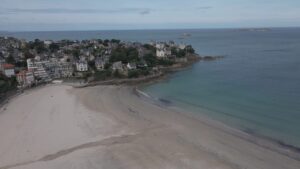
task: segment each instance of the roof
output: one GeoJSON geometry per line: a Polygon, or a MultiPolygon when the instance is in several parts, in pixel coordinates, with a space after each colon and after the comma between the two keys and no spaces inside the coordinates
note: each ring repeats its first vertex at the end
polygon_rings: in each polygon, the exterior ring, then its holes
{"type": "Polygon", "coordinates": [[[26,70],[24,70],[20,71],[17,75],[17,76],[26,75],[27,70],[26,72],[26,70]]]}
{"type": "Polygon", "coordinates": [[[4,69],[14,69],[15,66],[11,64],[4,64],[2,65],[4,69]]]}

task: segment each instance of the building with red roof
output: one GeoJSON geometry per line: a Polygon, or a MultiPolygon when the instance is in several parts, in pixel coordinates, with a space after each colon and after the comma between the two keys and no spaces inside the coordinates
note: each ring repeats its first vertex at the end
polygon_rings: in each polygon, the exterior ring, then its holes
{"type": "Polygon", "coordinates": [[[4,63],[4,65],[3,63],[1,67],[3,72],[3,73],[5,76],[11,78],[9,77],[15,76],[15,66],[11,64],[4,63]]]}

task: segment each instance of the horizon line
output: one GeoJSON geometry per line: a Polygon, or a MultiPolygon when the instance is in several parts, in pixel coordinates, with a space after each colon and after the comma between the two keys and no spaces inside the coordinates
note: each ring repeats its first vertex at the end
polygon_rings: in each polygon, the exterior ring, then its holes
{"type": "Polygon", "coordinates": [[[4,30],[0,30],[0,33],[4,33],[6,32],[11,33],[15,33],[32,32],[78,32],[85,31],[89,32],[96,31],[146,31],[165,30],[212,30],[237,29],[275,29],[294,28],[300,28],[300,26],[283,26],[285,27],[275,26],[268,27],[262,26],[253,27],[255,26],[251,27],[222,27],[216,28],[218,27],[204,28],[160,28],[142,29],[97,29],[83,30],[85,29],[79,30],[22,30],[14,31],[4,30]]]}

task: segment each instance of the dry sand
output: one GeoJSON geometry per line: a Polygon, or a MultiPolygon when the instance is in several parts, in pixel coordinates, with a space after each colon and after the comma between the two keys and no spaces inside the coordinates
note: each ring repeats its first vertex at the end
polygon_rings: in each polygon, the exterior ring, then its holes
{"type": "Polygon", "coordinates": [[[281,148],[270,142],[257,139],[245,134],[203,117],[197,117],[188,113],[183,113],[176,110],[159,105],[137,94],[132,87],[101,86],[79,89],[74,89],[68,86],[55,86],[51,85],[32,91],[28,91],[12,100],[6,105],[0,109],[0,169],[190,169],[225,169],[233,168],[266,169],[300,169],[300,163],[298,154],[281,148]]]}

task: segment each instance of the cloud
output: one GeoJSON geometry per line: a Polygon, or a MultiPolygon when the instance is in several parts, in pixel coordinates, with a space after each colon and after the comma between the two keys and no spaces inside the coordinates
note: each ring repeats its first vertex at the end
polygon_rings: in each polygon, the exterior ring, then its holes
{"type": "Polygon", "coordinates": [[[214,8],[211,6],[199,6],[201,7],[197,7],[194,9],[199,10],[206,10],[214,8]]]}
{"type": "Polygon", "coordinates": [[[151,10],[148,9],[140,12],[141,15],[145,15],[150,14],[151,10]]]}
{"type": "Polygon", "coordinates": [[[151,9],[147,8],[129,8],[109,9],[78,9],[58,8],[51,8],[35,9],[15,8],[10,8],[8,9],[4,9],[0,14],[12,14],[27,13],[46,14],[63,14],[78,13],[85,14],[104,13],[137,13],[143,15],[149,14],[151,11],[151,9]]]}

